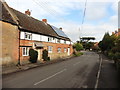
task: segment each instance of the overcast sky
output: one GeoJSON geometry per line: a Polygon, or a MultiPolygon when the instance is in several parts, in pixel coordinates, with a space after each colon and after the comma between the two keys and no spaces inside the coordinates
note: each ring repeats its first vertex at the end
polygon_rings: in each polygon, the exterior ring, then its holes
{"type": "Polygon", "coordinates": [[[31,16],[37,19],[41,20],[45,17],[48,21],[48,23],[53,25],[59,28],[60,27],[64,28],[63,29],[63,30],[72,41],[74,41],[78,40],[79,36],[82,37],[84,37],[91,36],[96,38],[96,41],[98,41],[102,40],[103,36],[106,33],[104,32],[108,32],[110,33],[118,29],[118,1],[116,0],[88,0],[86,10],[85,22],[84,23],[82,27],[81,23],[83,18],[83,13],[85,5],[85,0],[5,0],[8,4],[11,7],[15,9],[24,13],[25,10],[30,9],[32,13],[31,16]]]}

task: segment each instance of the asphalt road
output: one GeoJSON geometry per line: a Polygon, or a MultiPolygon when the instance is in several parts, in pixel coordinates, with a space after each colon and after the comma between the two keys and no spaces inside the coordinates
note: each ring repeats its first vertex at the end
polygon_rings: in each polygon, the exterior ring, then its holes
{"type": "Polygon", "coordinates": [[[96,83],[96,78],[98,70],[99,64],[99,55],[93,52],[85,52],[85,54],[83,56],[77,57],[64,61],[48,65],[41,67],[36,68],[25,71],[12,74],[11,75],[3,76],[3,88],[94,88],[96,83]]]}

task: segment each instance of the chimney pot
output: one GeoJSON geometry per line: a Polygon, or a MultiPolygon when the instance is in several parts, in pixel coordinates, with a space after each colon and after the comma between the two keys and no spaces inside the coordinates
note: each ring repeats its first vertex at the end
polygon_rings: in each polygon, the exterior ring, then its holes
{"type": "Polygon", "coordinates": [[[112,32],[112,36],[113,35],[116,33],[112,32]]]}
{"type": "Polygon", "coordinates": [[[62,27],[58,28],[61,30],[62,30],[62,27]]]}
{"type": "Polygon", "coordinates": [[[25,10],[25,14],[30,16],[31,15],[31,11],[30,13],[29,8],[26,12],[25,10]]]}
{"type": "Polygon", "coordinates": [[[45,23],[47,23],[47,19],[43,19],[41,20],[45,23]]]}

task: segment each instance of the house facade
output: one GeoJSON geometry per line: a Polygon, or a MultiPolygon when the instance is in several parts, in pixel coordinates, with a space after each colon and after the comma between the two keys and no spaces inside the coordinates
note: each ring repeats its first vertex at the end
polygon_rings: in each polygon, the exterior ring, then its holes
{"type": "Polygon", "coordinates": [[[0,47],[2,51],[2,55],[0,58],[2,60],[2,64],[6,64],[13,63],[15,64],[20,63],[27,63],[29,59],[29,49],[33,48],[34,49],[37,51],[38,51],[38,59],[39,61],[43,61],[42,58],[42,51],[45,49],[47,49],[49,54],[50,59],[53,60],[59,58],[65,57],[71,55],[73,52],[71,41],[63,31],[62,28],[58,28],[54,26],[47,23],[47,19],[43,19],[42,21],[36,19],[30,16],[31,12],[28,10],[24,12],[26,13],[22,13],[8,6],[6,2],[2,1],[0,1],[0,3],[2,6],[2,11],[1,9],[2,14],[2,18],[0,18],[1,27],[2,33],[2,43],[0,47]]]}
{"type": "Polygon", "coordinates": [[[118,31],[112,32],[112,34],[118,37],[119,35],[120,37],[120,29],[119,27],[118,31]]]}

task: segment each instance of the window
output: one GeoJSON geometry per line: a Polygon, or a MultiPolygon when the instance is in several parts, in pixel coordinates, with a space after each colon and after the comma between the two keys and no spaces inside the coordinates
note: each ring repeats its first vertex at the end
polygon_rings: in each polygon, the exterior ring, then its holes
{"type": "Polygon", "coordinates": [[[25,33],[25,39],[30,40],[32,39],[32,34],[28,33],[25,33]]]}
{"type": "Polygon", "coordinates": [[[51,53],[52,53],[53,46],[52,48],[52,46],[48,46],[48,52],[51,53]]]}
{"type": "Polygon", "coordinates": [[[64,44],[66,44],[66,41],[64,39],[64,44]]]}
{"type": "Polygon", "coordinates": [[[67,48],[64,48],[64,53],[68,52],[67,51],[67,48]]]}
{"type": "Polygon", "coordinates": [[[58,48],[58,53],[61,53],[61,48],[58,48]]]}
{"type": "Polygon", "coordinates": [[[52,37],[48,37],[48,42],[52,42],[52,37]]]}
{"type": "Polygon", "coordinates": [[[60,43],[60,39],[57,39],[57,43],[60,43]]]}
{"type": "Polygon", "coordinates": [[[29,48],[27,47],[23,47],[22,52],[23,56],[29,56],[29,48]]]}

